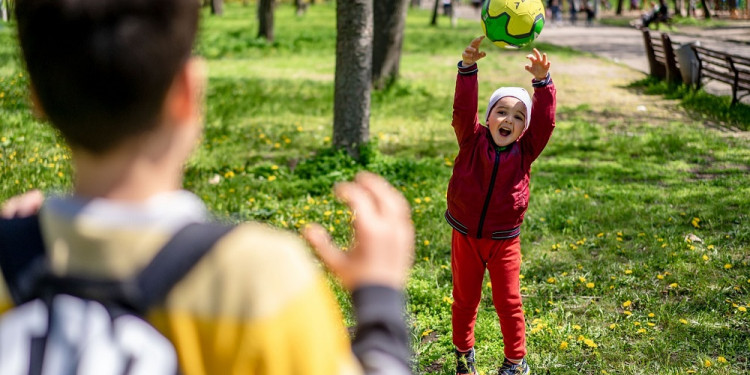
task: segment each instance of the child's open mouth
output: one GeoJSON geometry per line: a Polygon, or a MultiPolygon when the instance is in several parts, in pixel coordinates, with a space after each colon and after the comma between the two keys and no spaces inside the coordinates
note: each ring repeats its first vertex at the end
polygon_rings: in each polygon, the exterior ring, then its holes
{"type": "Polygon", "coordinates": [[[513,132],[510,129],[504,128],[501,127],[499,130],[499,134],[502,136],[508,136],[513,132]]]}

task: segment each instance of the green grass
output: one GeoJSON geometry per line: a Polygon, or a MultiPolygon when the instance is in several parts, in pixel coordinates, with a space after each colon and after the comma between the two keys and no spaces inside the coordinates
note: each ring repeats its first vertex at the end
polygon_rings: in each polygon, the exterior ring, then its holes
{"type": "MultiPolygon", "coordinates": [[[[688,122],[642,118],[614,102],[604,109],[571,102],[559,95],[558,126],[549,144],[532,169],[531,202],[523,228],[522,289],[527,320],[528,358],[535,373],[568,374],[653,374],[739,374],[750,370],[750,312],[750,254],[750,148],[745,133],[729,135],[706,127],[700,115],[688,122]],[[702,241],[685,241],[691,233],[702,241]]],[[[188,164],[185,185],[204,199],[215,214],[237,220],[259,220],[293,231],[314,220],[329,228],[342,246],[349,243],[348,210],[331,196],[330,186],[364,168],[382,174],[405,194],[411,205],[417,233],[417,257],[408,286],[409,327],[412,333],[416,373],[451,374],[453,362],[450,334],[450,229],[443,219],[445,192],[457,148],[450,121],[456,63],[464,46],[481,31],[477,23],[460,20],[457,27],[427,28],[430,12],[409,11],[400,80],[387,90],[373,93],[371,126],[372,144],[363,163],[356,162],[330,148],[335,50],[335,11],[333,5],[314,5],[302,19],[286,4],[276,11],[277,42],[270,44],[256,39],[255,8],[229,4],[224,18],[205,17],[196,52],[207,58],[210,74],[204,143],[188,164]]],[[[28,107],[28,83],[18,56],[11,27],[0,29],[0,175],[0,200],[34,187],[50,192],[63,191],[70,187],[69,153],[55,133],[32,117],[28,107]]],[[[488,50],[490,57],[482,61],[480,98],[486,98],[496,86],[529,81],[521,67],[527,51],[488,50]]],[[[480,304],[476,335],[480,372],[490,374],[502,361],[502,339],[488,292],[480,304]]],[[[573,63],[585,57],[569,49],[539,45],[556,60],[573,63]]],[[[348,298],[333,284],[349,325],[353,323],[348,298]]],[[[557,71],[558,82],[568,82],[565,71],[557,71]]]]}
{"type": "Polygon", "coordinates": [[[680,100],[682,107],[700,117],[716,123],[723,127],[736,128],[746,131],[750,130],[750,105],[739,102],[732,106],[730,96],[718,96],[709,94],[702,90],[696,90],[686,85],[676,85],[651,77],[631,83],[630,87],[642,89],[646,94],[653,95],[661,95],[667,98],[680,100]]]}

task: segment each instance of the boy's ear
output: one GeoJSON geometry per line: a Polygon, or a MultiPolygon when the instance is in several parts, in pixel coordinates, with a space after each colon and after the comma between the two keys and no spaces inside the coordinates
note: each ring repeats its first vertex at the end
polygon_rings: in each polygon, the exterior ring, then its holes
{"type": "Polygon", "coordinates": [[[197,57],[191,57],[177,74],[169,90],[165,99],[165,113],[168,118],[178,124],[191,123],[201,122],[203,97],[205,91],[207,72],[205,61],[201,58],[197,57]]]}

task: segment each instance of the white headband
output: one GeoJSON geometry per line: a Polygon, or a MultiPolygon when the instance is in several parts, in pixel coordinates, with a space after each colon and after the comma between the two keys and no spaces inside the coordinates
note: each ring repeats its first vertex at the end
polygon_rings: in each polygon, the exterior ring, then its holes
{"type": "Polygon", "coordinates": [[[514,97],[518,99],[525,104],[526,110],[526,118],[524,132],[528,129],[530,122],[532,102],[528,92],[524,88],[518,87],[501,87],[494,92],[491,96],[486,111],[485,122],[487,122],[491,111],[495,104],[502,98],[507,96],[514,97]]]}

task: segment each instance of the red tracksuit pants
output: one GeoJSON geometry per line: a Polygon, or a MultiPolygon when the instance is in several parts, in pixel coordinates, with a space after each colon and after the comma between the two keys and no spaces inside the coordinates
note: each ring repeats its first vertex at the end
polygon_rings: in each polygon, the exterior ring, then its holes
{"type": "Polygon", "coordinates": [[[470,237],[453,230],[452,237],[451,262],[453,277],[453,294],[452,317],[453,343],[459,351],[467,351],[475,345],[474,330],[480,300],[485,269],[489,270],[493,303],[499,318],[503,339],[505,357],[512,359],[520,359],[526,356],[525,333],[525,323],[520,291],[520,266],[521,262],[520,237],[505,240],[479,239],[470,237]]]}

